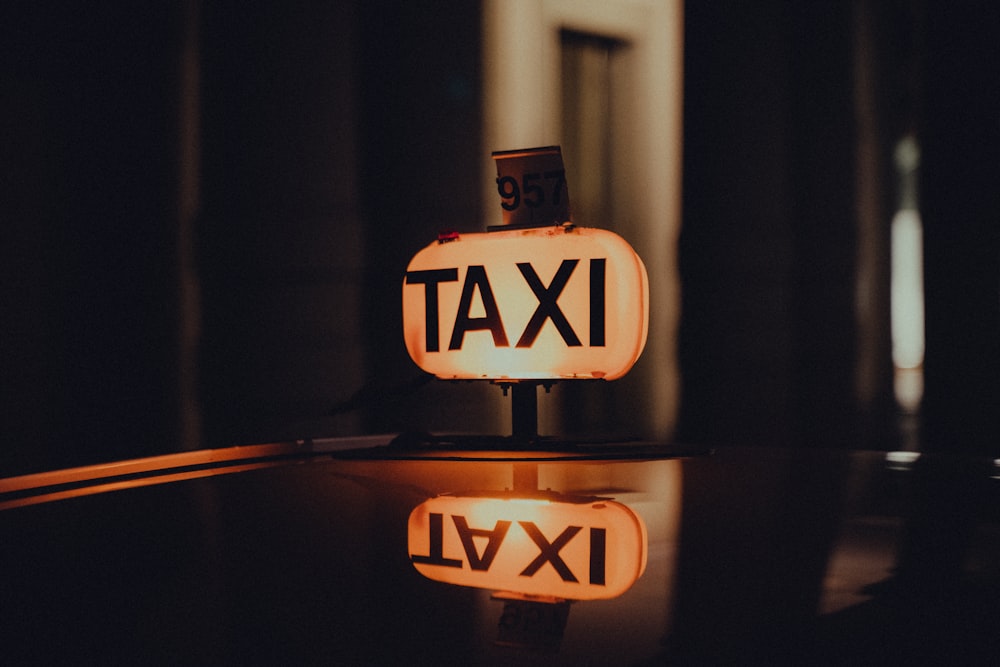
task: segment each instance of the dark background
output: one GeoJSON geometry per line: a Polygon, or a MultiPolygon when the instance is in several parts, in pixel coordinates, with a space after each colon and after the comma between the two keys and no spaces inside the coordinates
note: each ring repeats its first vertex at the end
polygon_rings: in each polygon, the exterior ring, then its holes
{"type": "Polygon", "coordinates": [[[1000,193],[990,166],[1000,146],[1000,91],[995,84],[1000,58],[990,29],[999,19],[996,8],[900,1],[823,3],[689,3],[686,8],[684,215],[680,258],[685,288],[680,357],[685,375],[681,436],[695,440],[889,448],[899,442],[888,333],[888,224],[900,195],[892,160],[894,143],[907,133],[915,133],[922,153],[918,187],[924,228],[926,311],[925,399],[922,412],[924,448],[995,450],[998,443],[1000,323],[998,316],[1000,193]],[[859,67],[869,76],[867,109],[859,109],[859,67]],[[862,141],[871,142],[872,155],[858,155],[862,141]],[[862,186],[876,197],[865,201],[862,186]]]}
{"type": "MultiPolygon", "coordinates": [[[[5,3],[0,15],[3,78],[0,87],[0,267],[0,475],[173,451],[315,435],[348,435],[419,428],[475,430],[477,412],[457,407],[494,389],[480,386],[429,387],[400,398],[395,390],[419,374],[402,349],[398,282],[409,258],[444,228],[479,232],[481,154],[478,3],[334,2],[177,2],[5,3]]],[[[918,2],[791,3],[771,0],[759,3],[689,3],[685,10],[684,195],[680,254],[683,306],[679,355],[683,376],[678,438],[689,442],[892,448],[899,440],[888,349],[888,224],[897,195],[891,169],[891,148],[905,132],[916,132],[922,151],[920,197],[924,226],[927,327],[923,447],[993,451],[1000,435],[1000,195],[995,168],[1000,147],[998,8],[918,2]],[[870,76],[870,103],[859,111],[858,63],[870,76]],[[857,146],[868,136],[875,148],[862,167],[857,146]],[[870,257],[869,280],[859,284],[859,255],[870,257]],[[862,183],[874,183],[875,200],[861,198],[862,183]]]]}

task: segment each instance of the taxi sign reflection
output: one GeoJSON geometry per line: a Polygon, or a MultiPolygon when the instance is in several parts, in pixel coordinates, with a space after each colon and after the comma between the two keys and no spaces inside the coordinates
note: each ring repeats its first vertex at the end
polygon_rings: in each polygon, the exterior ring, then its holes
{"type": "Polygon", "coordinates": [[[616,597],[628,590],[644,571],[647,557],[647,533],[643,520],[626,505],[604,498],[549,497],[540,494],[532,497],[440,496],[427,500],[412,511],[408,524],[408,543],[411,562],[419,572],[430,579],[458,585],[570,600],[606,599],[616,597]]]}

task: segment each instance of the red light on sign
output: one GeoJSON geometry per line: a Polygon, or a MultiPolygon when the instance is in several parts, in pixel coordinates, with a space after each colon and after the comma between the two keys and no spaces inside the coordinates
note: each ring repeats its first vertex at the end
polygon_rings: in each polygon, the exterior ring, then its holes
{"type": "Polygon", "coordinates": [[[424,502],[411,512],[408,525],[409,554],[415,567],[424,577],[452,584],[524,594],[575,600],[604,599],[616,597],[628,590],[645,569],[647,553],[647,533],[642,519],[625,505],[605,499],[583,499],[579,502],[553,501],[548,499],[439,496],[424,502]]]}
{"type": "Polygon", "coordinates": [[[648,283],[645,267],[630,245],[611,231],[569,226],[504,230],[478,234],[463,234],[449,243],[432,243],[410,261],[403,284],[403,319],[405,344],[411,357],[420,368],[442,379],[534,380],[541,379],[615,379],[627,373],[643,351],[648,327],[648,283]]]}

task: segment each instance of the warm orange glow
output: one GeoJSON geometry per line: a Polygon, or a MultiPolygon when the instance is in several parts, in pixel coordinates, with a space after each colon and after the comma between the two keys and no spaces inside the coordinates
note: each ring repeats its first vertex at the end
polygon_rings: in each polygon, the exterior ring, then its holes
{"type": "Polygon", "coordinates": [[[530,595],[579,600],[615,598],[628,590],[644,571],[647,557],[647,533],[642,519],[625,505],[609,500],[583,499],[579,502],[543,499],[439,496],[424,502],[411,513],[408,526],[409,556],[419,572],[428,578],[452,584],[530,595]]]}
{"type": "Polygon", "coordinates": [[[288,464],[292,456],[309,454],[312,448],[300,442],[292,442],[191,451],[30,474],[0,480],[0,510],[131,488],[288,464]]]}
{"type": "Polygon", "coordinates": [[[640,355],[645,344],[648,325],[648,283],[645,267],[630,245],[614,233],[599,228],[549,227],[460,235],[456,240],[428,245],[411,260],[403,286],[403,326],[407,350],[418,366],[442,379],[615,379],[627,373],[640,355]]]}

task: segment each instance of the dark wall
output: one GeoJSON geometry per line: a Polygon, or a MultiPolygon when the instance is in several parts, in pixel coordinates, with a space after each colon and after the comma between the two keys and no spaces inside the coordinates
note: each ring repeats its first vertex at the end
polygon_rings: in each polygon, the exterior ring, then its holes
{"type": "Polygon", "coordinates": [[[1000,8],[994,5],[960,8],[927,3],[922,53],[923,91],[919,120],[922,140],[921,193],[925,232],[925,268],[927,324],[926,391],[924,407],[927,445],[937,449],[965,449],[995,456],[1000,452],[1000,231],[1000,184],[996,166],[1000,148],[1000,45],[995,32],[1000,22],[1000,8]]]}
{"type": "Polygon", "coordinates": [[[350,414],[327,416],[336,400],[357,390],[364,376],[360,323],[361,283],[366,251],[359,197],[358,81],[358,9],[353,2],[251,3],[207,2],[202,5],[200,27],[201,61],[201,214],[197,223],[197,258],[201,295],[201,346],[198,366],[204,445],[215,446],[318,435],[348,435],[358,432],[357,418],[350,414]]]}
{"type": "Polygon", "coordinates": [[[327,2],[211,2],[168,0],[151,3],[114,2],[77,8],[58,3],[4,3],[0,24],[3,64],[3,204],[3,325],[0,475],[173,451],[288,438],[449,426],[449,415],[474,426],[475,411],[453,409],[464,393],[453,387],[403,404],[390,402],[396,386],[420,374],[405,354],[399,321],[401,280],[409,258],[445,228],[479,230],[479,11],[477,3],[327,2]]]}
{"type": "Polygon", "coordinates": [[[455,423],[438,406],[456,404],[434,393],[444,391],[462,401],[463,391],[437,387],[413,397],[403,390],[422,374],[405,353],[401,321],[401,281],[409,259],[443,229],[478,230],[480,160],[478,55],[479,12],[477,2],[403,3],[392,0],[379,2],[205,3],[202,10],[202,94],[203,216],[199,223],[199,267],[202,289],[203,346],[200,367],[205,443],[214,446],[281,438],[348,435],[450,427],[455,423]]]}
{"type": "Polygon", "coordinates": [[[683,293],[680,351],[683,385],[679,438],[699,442],[775,444],[844,442],[854,420],[851,400],[855,329],[853,315],[855,242],[850,7],[809,3],[809,9],[776,3],[692,3],[685,10],[684,204],[680,251],[683,293]]]}
{"type": "Polygon", "coordinates": [[[13,2],[0,9],[0,59],[3,63],[0,107],[2,188],[2,314],[0,472],[59,466],[163,451],[177,441],[177,240],[179,49],[184,14],[179,3],[73,5],[13,2]]]}
{"type": "Polygon", "coordinates": [[[997,449],[1000,408],[1000,202],[993,165],[1000,148],[1000,107],[996,84],[1000,62],[996,38],[997,10],[903,1],[883,3],[690,3],[686,5],[684,211],[680,258],[684,288],[680,354],[684,380],[679,438],[698,442],[890,448],[899,444],[892,390],[887,290],[889,221],[900,194],[891,168],[894,143],[911,131],[921,145],[920,207],[925,229],[926,349],[923,447],[997,449]]]}

